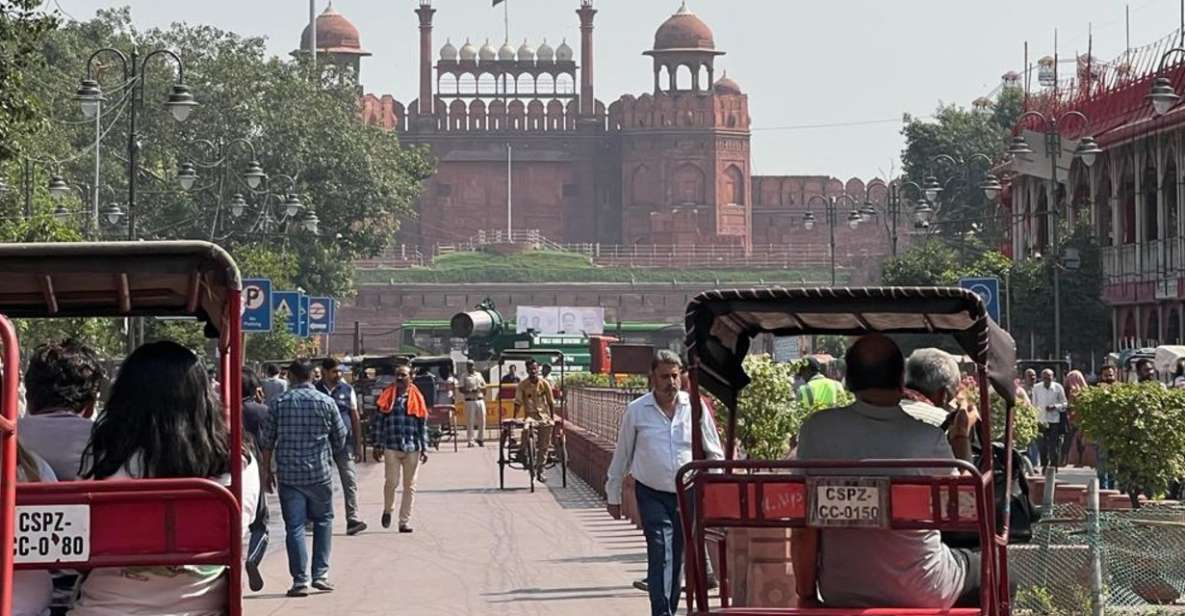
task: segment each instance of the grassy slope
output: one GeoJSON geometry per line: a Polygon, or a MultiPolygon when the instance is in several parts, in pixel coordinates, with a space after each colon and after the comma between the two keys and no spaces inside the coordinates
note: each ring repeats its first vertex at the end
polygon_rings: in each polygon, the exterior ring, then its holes
{"type": "MultiPolygon", "coordinates": [[[[548,251],[533,251],[527,253],[505,256],[482,253],[456,253],[438,257],[430,268],[394,269],[358,269],[355,274],[357,284],[380,284],[392,282],[452,283],[467,282],[637,282],[756,282],[760,281],[785,283],[822,282],[830,276],[823,270],[802,269],[792,270],[762,270],[731,268],[707,265],[701,268],[677,269],[650,269],[606,268],[594,266],[586,257],[568,253],[548,251]]],[[[842,272],[841,277],[846,278],[846,272],[842,272]]]]}

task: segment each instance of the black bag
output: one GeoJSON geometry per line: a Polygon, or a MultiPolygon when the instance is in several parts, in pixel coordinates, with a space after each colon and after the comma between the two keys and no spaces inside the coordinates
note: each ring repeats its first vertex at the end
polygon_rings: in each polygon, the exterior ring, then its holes
{"type": "MultiPolygon", "coordinates": [[[[1008,544],[1023,544],[1031,542],[1033,527],[1041,518],[1041,513],[1032,503],[1027,482],[1024,473],[1024,465],[1020,452],[1014,449],[1012,453],[1012,491],[1008,497],[1010,501],[1008,544]]],[[[1005,446],[1001,443],[992,443],[995,507],[996,532],[1000,533],[1003,529],[1005,502],[1005,446]]],[[[951,547],[962,548],[972,548],[979,547],[979,538],[976,533],[956,532],[943,532],[942,537],[944,543],[951,547]]],[[[977,443],[973,445],[972,451],[977,467],[982,453],[982,448],[977,443]]]]}

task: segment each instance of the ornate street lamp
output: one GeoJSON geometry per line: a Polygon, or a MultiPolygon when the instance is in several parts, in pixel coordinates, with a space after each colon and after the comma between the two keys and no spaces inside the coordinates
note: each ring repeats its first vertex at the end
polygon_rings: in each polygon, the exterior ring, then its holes
{"type": "Polygon", "coordinates": [[[241,193],[235,193],[232,197],[230,205],[230,211],[232,216],[236,218],[241,217],[247,205],[246,201],[241,193]]]}
{"type": "Polygon", "coordinates": [[[48,190],[50,194],[55,200],[59,200],[63,198],[71,192],[71,188],[60,175],[54,175],[52,176],[48,186],[48,190]]]}
{"type": "Polygon", "coordinates": [[[179,165],[179,170],[177,176],[178,182],[183,190],[188,191],[191,189],[199,177],[194,164],[190,162],[184,162],[179,165]]]}

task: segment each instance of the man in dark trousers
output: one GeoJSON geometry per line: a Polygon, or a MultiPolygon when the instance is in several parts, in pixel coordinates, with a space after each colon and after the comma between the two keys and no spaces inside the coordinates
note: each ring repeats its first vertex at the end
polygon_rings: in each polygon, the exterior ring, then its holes
{"type": "Polygon", "coordinates": [[[321,361],[322,380],[315,385],[316,389],[332,398],[337,406],[346,429],[347,446],[336,456],[335,461],[342,486],[347,525],[347,535],[355,535],[368,527],[361,519],[358,514],[357,495],[357,473],[355,463],[362,461],[362,443],[360,418],[357,407],[357,398],[353,387],[343,380],[339,362],[333,358],[327,358],[321,361]]]}
{"type": "MultiPolygon", "coordinates": [[[[260,380],[254,371],[244,366],[241,373],[242,392],[243,398],[242,406],[243,430],[250,438],[250,445],[254,455],[259,456],[259,444],[262,438],[263,427],[267,420],[269,409],[263,402],[265,395],[260,380]]],[[[269,513],[267,506],[266,492],[261,489],[255,518],[249,526],[249,543],[245,558],[247,575],[250,589],[257,592],[263,588],[264,582],[259,570],[259,566],[266,552],[269,541],[268,525],[269,513]]],[[[265,476],[260,465],[261,480],[265,476]]]]}

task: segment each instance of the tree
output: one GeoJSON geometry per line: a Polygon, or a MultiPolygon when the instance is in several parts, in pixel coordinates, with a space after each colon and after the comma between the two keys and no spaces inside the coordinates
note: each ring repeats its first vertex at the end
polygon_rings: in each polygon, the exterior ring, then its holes
{"type": "MultiPolygon", "coordinates": [[[[374,255],[387,245],[432,168],[422,150],[402,147],[393,134],[359,122],[356,83],[330,77],[314,83],[297,61],[265,57],[263,39],[245,37],[206,26],[175,24],[164,30],[135,31],[128,9],[101,11],[93,21],[69,23],[51,35],[41,51],[47,66],[36,92],[54,121],[36,137],[44,158],[59,160],[64,177],[92,178],[95,159],[89,153],[96,132],[94,122],[82,122],[74,94],[92,50],[108,46],[130,51],[134,42],[143,52],[160,48],[181,50],[185,81],[201,104],[184,124],[176,122],[160,104],[177,78],[175,65],[158,56],[148,63],[143,80],[146,103],[138,116],[141,150],[136,212],[138,236],[167,239],[214,239],[236,255],[246,246],[266,246],[280,255],[294,254],[297,266],[292,282],[313,293],[346,297],[353,286],[349,264],[358,258],[374,255]],[[305,206],[313,208],[321,224],[318,238],[299,230],[299,218],[265,234],[263,204],[276,205],[275,194],[294,192],[305,206]],[[245,148],[231,143],[248,137],[265,172],[269,174],[272,197],[253,193],[238,179],[252,156],[245,148]],[[176,179],[179,163],[198,162],[197,190],[182,191],[176,179]],[[228,206],[235,193],[242,193],[249,204],[246,213],[235,219],[228,206]],[[199,165],[226,153],[228,164],[222,167],[199,165]],[[216,152],[202,145],[202,139],[214,143],[216,152]],[[294,176],[294,187],[279,176],[294,176]]],[[[124,191],[126,171],[124,148],[129,97],[122,85],[122,67],[114,54],[99,55],[95,76],[107,97],[99,124],[105,134],[99,183],[124,191]]],[[[67,203],[78,211],[83,205],[74,199],[67,203]]]]}
{"type": "Polygon", "coordinates": [[[40,11],[41,0],[0,0],[0,162],[13,157],[16,153],[12,146],[18,142],[24,133],[34,129],[41,119],[38,101],[29,95],[29,76],[40,67],[42,59],[37,52],[42,41],[59,23],[57,16],[40,11]]]}
{"type": "MultiPolygon", "coordinates": [[[[1014,89],[1004,89],[997,98],[992,110],[970,110],[954,105],[939,105],[932,121],[908,118],[901,132],[907,142],[902,153],[903,170],[908,178],[920,185],[932,174],[946,189],[939,195],[936,220],[933,224],[935,232],[951,237],[974,230],[989,245],[997,245],[1007,226],[993,216],[997,206],[988,202],[979,185],[989,170],[981,160],[971,161],[976,154],[983,154],[994,162],[1000,160],[1005,153],[1011,128],[1023,109],[1023,93],[1014,89]],[[934,161],[943,153],[970,165],[961,167],[934,161]]],[[[908,198],[917,199],[919,195],[907,194],[908,198]]]]}

